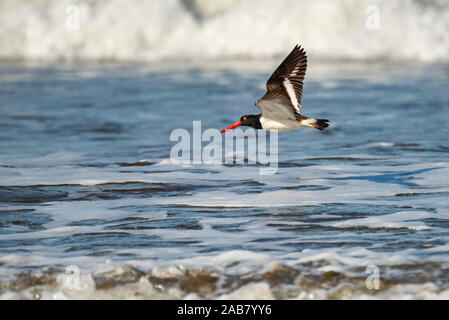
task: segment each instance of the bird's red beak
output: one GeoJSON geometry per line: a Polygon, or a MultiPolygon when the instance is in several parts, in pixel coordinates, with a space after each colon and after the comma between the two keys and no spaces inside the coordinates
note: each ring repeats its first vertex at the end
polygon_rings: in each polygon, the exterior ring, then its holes
{"type": "Polygon", "coordinates": [[[227,131],[235,128],[241,125],[242,125],[241,121],[239,121],[226,128],[222,130],[221,129],[221,133],[223,133],[227,131]]]}

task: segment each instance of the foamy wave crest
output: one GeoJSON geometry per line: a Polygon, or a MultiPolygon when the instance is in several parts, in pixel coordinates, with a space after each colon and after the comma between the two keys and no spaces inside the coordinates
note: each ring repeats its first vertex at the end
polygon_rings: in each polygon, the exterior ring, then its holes
{"type": "Polygon", "coordinates": [[[339,0],[298,1],[284,0],[223,0],[219,1],[197,0],[161,0],[143,1],[135,0],[121,1],[117,0],[87,1],[8,0],[0,2],[0,59],[17,59],[55,61],[99,60],[138,61],[153,61],[183,59],[252,58],[260,57],[283,56],[298,42],[305,47],[310,57],[324,59],[371,60],[392,60],[449,61],[449,4],[443,0],[424,1],[412,0],[339,0]]]}

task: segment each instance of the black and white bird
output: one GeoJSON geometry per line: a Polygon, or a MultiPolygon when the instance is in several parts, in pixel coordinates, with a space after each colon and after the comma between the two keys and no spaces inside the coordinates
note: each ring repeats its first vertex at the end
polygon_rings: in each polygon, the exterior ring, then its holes
{"type": "Polygon", "coordinates": [[[305,51],[300,46],[296,45],[292,51],[279,66],[270,77],[266,84],[267,91],[263,97],[256,102],[256,106],[260,108],[262,113],[258,115],[245,115],[241,117],[239,121],[222,130],[221,133],[239,126],[249,126],[256,129],[275,130],[282,132],[305,127],[310,127],[322,130],[328,126],[328,120],[324,119],[315,119],[304,116],[300,114],[303,85],[307,64],[307,59],[305,51]]]}

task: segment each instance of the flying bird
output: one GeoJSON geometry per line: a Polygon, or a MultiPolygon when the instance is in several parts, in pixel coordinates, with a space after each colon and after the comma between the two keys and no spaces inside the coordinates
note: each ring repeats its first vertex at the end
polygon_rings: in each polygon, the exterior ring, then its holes
{"type": "Polygon", "coordinates": [[[266,84],[267,91],[263,97],[257,101],[255,105],[261,109],[262,113],[258,115],[245,115],[241,117],[239,121],[222,130],[221,133],[240,126],[248,126],[256,129],[275,130],[282,132],[305,127],[310,127],[322,130],[329,125],[327,119],[315,119],[304,116],[300,114],[303,85],[307,64],[307,59],[306,52],[300,46],[296,45],[290,53],[273,73],[266,84]]]}

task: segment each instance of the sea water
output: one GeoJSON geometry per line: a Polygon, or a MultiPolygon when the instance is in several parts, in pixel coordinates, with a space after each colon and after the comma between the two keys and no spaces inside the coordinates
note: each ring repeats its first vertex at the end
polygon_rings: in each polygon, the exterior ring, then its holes
{"type": "Polygon", "coordinates": [[[172,164],[169,157],[172,146],[169,135],[176,127],[191,130],[193,120],[200,120],[204,128],[223,128],[239,119],[242,114],[259,113],[253,104],[264,92],[264,84],[277,60],[251,61],[183,65],[159,64],[155,70],[145,64],[67,64],[35,65],[15,63],[1,65],[0,154],[0,262],[1,296],[5,298],[190,298],[305,298],[448,297],[449,182],[448,141],[449,94],[447,90],[449,67],[443,64],[349,63],[317,63],[310,66],[305,85],[302,111],[306,116],[329,119],[330,127],[323,131],[308,128],[279,134],[278,169],[275,175],[259,175],[260,164],[194,164],[187,166],[172,164]],[[366,280],[373,275],[369,268],[378,268],[379,290],[367,289],[366,280]]]}

